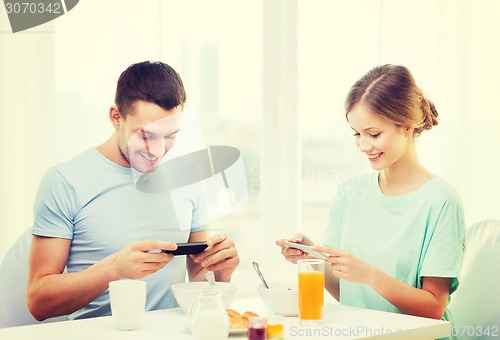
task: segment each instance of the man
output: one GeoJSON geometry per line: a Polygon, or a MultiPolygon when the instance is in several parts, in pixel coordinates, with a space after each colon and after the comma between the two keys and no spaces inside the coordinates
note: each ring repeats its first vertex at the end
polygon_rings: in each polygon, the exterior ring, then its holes
{"type": "Polygon", "coordinates": [[[124,278],[146,280],[148,288],[146,310],[176,307],[170,288],[175,283],[185,281],[186,270],[191,281],[203,281],[207,270],[214,270],[217,281],[229,281],[240,259],[233,242],[221,234],[210,237],[199,220],[204,208],[196,205],[196,197],[176,205],[176,214],[190,214],[191,226],[181,226],[172,210],[169,193],[146,193],[136,188],[134,178],[138,175],[153,172],[167,152],[173,147],[179,128],[179,117],[186,99],[183,83],[174,69],[164,63],[147,61],[131,65],[121,75],[118,81],[114,105],[109,110],[109,117],[114,129],[112,136],[102,144],[48,170],[41,182],[34,207],[34,220],[27,299],[29,310],[37,320],[68,314],[70,319],[110,315],[108,282],[124,278]],[[176,250],[176,242],[194,242],[207,240],[208,248],[199,255],[175,256],[157,250],[176,250]]]}

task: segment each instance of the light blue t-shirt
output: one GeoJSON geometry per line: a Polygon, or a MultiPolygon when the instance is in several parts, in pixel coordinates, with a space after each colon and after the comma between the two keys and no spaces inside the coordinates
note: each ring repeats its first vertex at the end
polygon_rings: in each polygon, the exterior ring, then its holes
{"type": "MultiPolygon", "coordinates": [[[[34,206],[34,218],[33,235],[71,239],[72,242],[67,263],[67,272],[80,272],[111,254],[115,253],[132,242],[140,240],[161,240],[175,242],[187,242],[190,232],[202,230],[197,220],[204,209],[197,204],[197,197],[186,197],[183,202],[176,202],[174,210],[169,193],[149,193],[140,191],[136,187],[132,170],[118,165],[104,157],[93,147],[85,152],[66,162],[50,168],[42,179],[34,206]],[[180,221],[192,221],[191,225],[181,225],[180,221]],[[177,215],[190,216],[177,219],[177,215]]],[[[178,307],[170,289],[173,284],[185,281],[186,269],[186,256],[177,256],[168,265],[161,270],[144,278],[147,283],[147,296],[146,309],[151,310],[178,307]]],[[[85,307],[69,316],[72,319],[110,315],[109,296],[107,290],[85,307]]]]}
{"type": "MultiPolygon", "coordinates": [[[[345,250],[375,266],[407,285],[422,288],[422,278],[426,276],[453,278],[451,292],[456,290],[465,247],[464,234],[465,228],[462,203],[458,194],[447,181],[437,178],[431,179],[414,192],[399,196],[386,196],[381,192],[378,182],[378,172],[353,177],[340,184],[331,208],[329,222],[326,233],[325,244],[332,247],[345,250]]],[[[369,286],[364,284],[340,280],[340,303],[347,305],[392,312],[403,313],[369,286]]],[[[442,319],[450,320],[449,310],[442,319]]]]}

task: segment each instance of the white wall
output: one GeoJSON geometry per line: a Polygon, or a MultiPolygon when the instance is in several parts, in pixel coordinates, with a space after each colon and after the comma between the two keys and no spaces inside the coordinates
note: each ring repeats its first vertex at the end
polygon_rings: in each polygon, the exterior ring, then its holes
{"type": "Polygon", "coordinates": [[[55,20],[24,32],[11,33],[6,13],[0,9],[0,127],[0,158],[0,260],[8,247],[23,230],[31,226],[33,218],[32,208],[39,181],[48,167],[65,160],[90,147],[101,143],[113,132],[107,116],[109,106],[113,104],[116,81],[121,72],[131,63],[148,59],[160,59],[159,1],[136,1],[108,0],[104,1],[82,1],[71,11],[55,20]]]}

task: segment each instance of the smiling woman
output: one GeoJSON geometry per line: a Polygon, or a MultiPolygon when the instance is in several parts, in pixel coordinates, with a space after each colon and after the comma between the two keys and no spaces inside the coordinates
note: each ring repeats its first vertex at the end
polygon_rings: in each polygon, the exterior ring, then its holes
{"type": "Polygon", "coordinates": [[[409,142],[413,144],[408,138],[412,131],[405,127],[398,127],[392,122],[380,117],[364,104],[360,104],[350,111],[348,117],[351,127],[355,132],[355,143],[359,150],[366,155],[370,162],[371,167],[376,170],[382,169],[388,166],[388,163],[393,161],[399,158],[409,142]]]}
{"type": "MultiPolygon", "coordinates": [[[[368,157],[372,169],[381,170],[389,167],[393,169],[400,168],[399,164],[410,162],[414,164],[411,169],[420,171],[422,175],[414,177],[420,178],[417,182],[410,186],[412,190],[417,190],[425,181],[434,176],[420,165],[416,151],[414,138],[419,136],[423,130],[429,130],[438,123],[437,118],[438,114],[433,103],[425,97],[408,69],[404,66],[390,65],[384,65],[373,69],[353,85],[345,101],[346,118],[355,132],[355,143],[359,150],[368,157]]],[[[382,185],[384,175],[380,180],[382,185]]]]}
{"type": "MultiPolygon", "coordinates": [[[[331,206],[326,235],[320,242],[323,246],[312,246],[311,250],[326,254],[325,287],[329,293],[343,304],[347,305],[439,319],[451,320],[447,306],[450,296],[458,287],[458,279],[464,251],[465,233],[464,213],[460,196],[450,184],[428,171],[419,161],[414,142],[415,135],[437,124],[437,112],[422,95],[408,69],[403,66],[387,64],[373,68],[362,76],[349,90],[345,103],[346,116],[355,134],[356,144],[360,152],[366,155],[374,172],[367,174],[355,175],[341,183],[331,206]],[[348,194],[361,191],[360,197],[348,194]]],[[[307,254],[292,248],[286,240],[280,239],[276,241],[287,261],[300,264],[307,254]]],[[[314,241],[302,234],[283,236],[305,245],[315,245],[314,241]]]]}

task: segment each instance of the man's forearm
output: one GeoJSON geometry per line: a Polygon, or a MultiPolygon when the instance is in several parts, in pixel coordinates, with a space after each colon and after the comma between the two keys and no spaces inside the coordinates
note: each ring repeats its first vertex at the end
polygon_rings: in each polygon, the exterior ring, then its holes
{"type": "Polygon", "coordinates": [[[40,321],[53,317],[70,314],[84,307],[109,288],[109,282],[118,279],[115,274],[107,270],[105,261],[101,261],[81,272],[76,273],[50,274],[39,278],[34,282],[30,283],[27,294],[27,303],[30,311],[34,318],[40,321]]]}

